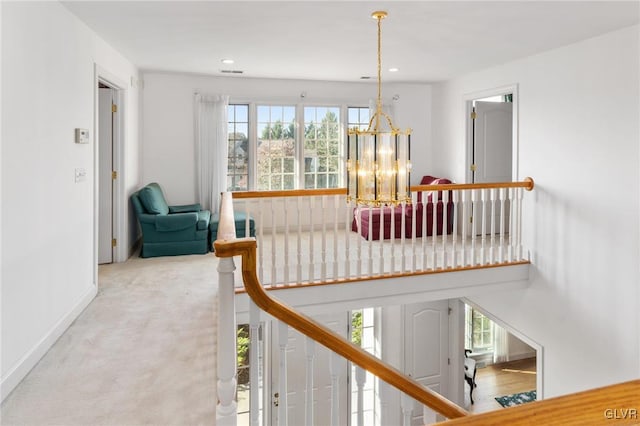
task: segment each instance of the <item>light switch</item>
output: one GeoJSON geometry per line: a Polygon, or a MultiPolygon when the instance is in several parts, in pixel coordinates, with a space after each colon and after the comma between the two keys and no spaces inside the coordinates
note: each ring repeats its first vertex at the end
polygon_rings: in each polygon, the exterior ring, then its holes
{"type": "Polygon", "coordinates": [[[75,171],[75,182],[77,183],[86,181],[86,177],[87,173],[86,174],[86,169],[82,168],[76,168],[75,171]]]}
{"type": "Polygon", "coordinates": [[[88,129],[84,129],[76,128],[75,131],[75,143],[80,144],[88,144],[89,142],[89,131],[88,129]]]}

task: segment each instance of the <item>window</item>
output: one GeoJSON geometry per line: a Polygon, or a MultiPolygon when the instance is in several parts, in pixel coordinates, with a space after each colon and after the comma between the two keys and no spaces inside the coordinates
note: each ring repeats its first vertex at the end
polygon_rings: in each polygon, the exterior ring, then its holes
{"type": "Polygon", "coordinates": [[[227,189],[230,191],[247,191],[249,187],[249,105],[236,104],[238,105],[228,105],[228,158],[227,189]]]}
{"type": "Polygon", "coordinates": [[[367,128],[369,121],[369,109],[365,107],[291,105],[270,105],[246,103],[244,104],[228,104],[228,157],[227,188],[231,191],[260,190],[288,190],[300,188],[310,189],[321,188],[336,188],[344,186],[344,150],[345,131],[347,127],[367,128]]]}
{"type": "Polygon", "coordinates": [[[348,128],[351,129],[355,127],[361,130],[366,130],[369,125],[370,116],[370,112],[369,108],[363,107],[348,107],[348,128]]]}
{"type": "MultiPolygon", "coordinates": [[[[375,308],[366,308],[361,310],[352,311],[351,316],[351,341],[366,351],[376,356],[380,356],[380,343],[376,336],[375,323],[375,308]]],[[[363,388],[363,410],[364,424],[371,425],[380,425],[379,380],[371,373],[366,371],[366,381],[363,388]]],[[[351,364],[351,376],[349,381],[351,389],[351,424],[356,425],[358,420],[357,404],[358,394],[356,374],[356,366],[351,364]]]]}
{"type": "Polygon", "coordinates": [[[304,189],[321,188],[337,188],[341,182],[342,171],[341,162],[342,152],[339,121],[340,113],[339,107],[304,107],[304,189]]]}
{"type": "Polygon", "coordinates": [[[494,340],[493,336],[494,328],[492,321],[480,312],[474,309],[470,305],[465,305],[465,347],[472,350],[475,353],[484,353],[493,351],[493,344],[494,340]]]}
{"type": "Polygon", "coordinates": [[[259,105],[257,109],[258,142],[257,147],[257,190],[286,190],[295,189],[295,163],[296,157],[295,106],[267,106],[259,105]]]}

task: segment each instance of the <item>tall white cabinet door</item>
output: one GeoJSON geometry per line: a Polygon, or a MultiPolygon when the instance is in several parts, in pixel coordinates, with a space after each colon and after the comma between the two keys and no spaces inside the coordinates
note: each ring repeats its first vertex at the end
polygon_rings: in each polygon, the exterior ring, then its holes
{"type": "MultiPolygon", "coordinates": [[[[448,334],[449,330],[448,321],[448,301],[442,301],[405,305],[404,323],[405,359],[405,373],[410,375],[421,384],[446,397],[448,393],[449,372],[448,363],[448,334]]],[[[423,406],[414,400],[411,425],[423,425],[423,406]]]]}
{"type": "MultiPolygon", "coordinates": [[[[289,332],[287,348],[287,385],[288,425],[306,425],[305,412],[306,368],[307,362],[305,347],[306,337],[289,326],[289,332]]],[[[314,401],[314,425],[331,425],[331,384],[330,363],[331,351],[319,343],[315,343],[314,369],[313,374],[314,385],[313,389],[314,401]]],[[[348,386],[347,381],[348,373],[347,362],[340,357],[339,390],[339,424],[348,424],[348,386]]],[[[348,334],[349,316],[347,312],[334,315],[313,316],[314,319],[346,338],[348,334]]],[[[278,328],[274,322],[272,334],[272,359],[271,363],[272,395],[281,391],[278,381],[279,376],[278,341],[278,328]]],[[[276,407],[272,407],[272,424],[278,424],[276,407]]]]}

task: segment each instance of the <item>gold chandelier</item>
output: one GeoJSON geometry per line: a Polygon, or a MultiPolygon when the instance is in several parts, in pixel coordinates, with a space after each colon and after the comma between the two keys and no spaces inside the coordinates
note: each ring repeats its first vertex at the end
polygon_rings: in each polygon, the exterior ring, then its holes
{"type": "Polygon", "coordinates": [[[362,130],[355,128],[349,129],[347,150],[348,200],[360,205],[375,206],[397,205],[404,202],[411,203],[410,188],[410,136],[411,130],[402,131],[394,126],[390,117],[383,111],[381,93],[381,22],[388,14],[383,11],[372,12],[372,18],[376,19],[378,28],[377,49],[378,92],[375,112],[371,118],[367,130],[362,130]]]}

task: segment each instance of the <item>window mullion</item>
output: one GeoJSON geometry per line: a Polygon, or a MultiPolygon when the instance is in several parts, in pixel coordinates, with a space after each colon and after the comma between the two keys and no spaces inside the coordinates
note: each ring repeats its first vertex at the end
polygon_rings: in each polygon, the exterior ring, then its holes
{"type": "Polygon", "coordinates": [[[257,155],[257,121],[256,104],[252,101],[249,105],[249,147],[250,155],[249,153],[248,184],[249,190],[257,190],[257,164],[258,160],[257,155]]]}
{"type": "Polygon", "coordinates": [[[297,179],[297,189],[304,189],[304,158],[305,154],[304,149],[304,124],[305,120],[304,113],[304,104],[296,104],[296,115],[295,119],[296,123],[296,160],[295,168],[297,179]]]}

